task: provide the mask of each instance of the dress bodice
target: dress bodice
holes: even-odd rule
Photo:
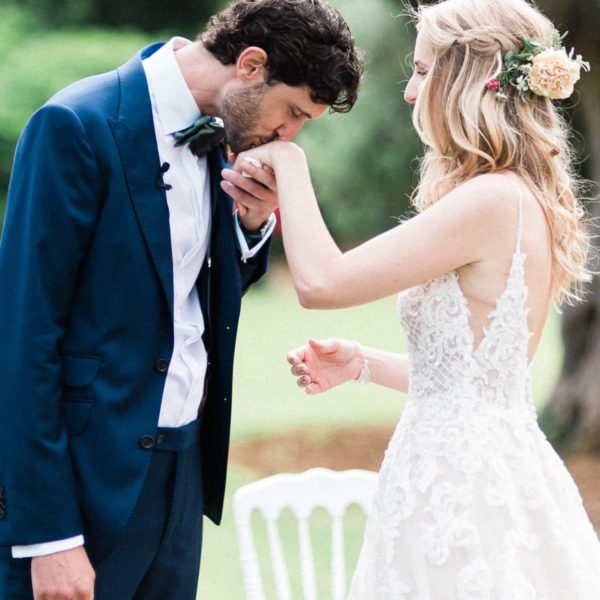
[[[497,300],[495,309],[488,315],[488,322],[481,342],[475,348],[475,337],[470,325],[470,308],[460,286],[459,276],[456,271],[445,273],[426,283],[401,292],[398,297],[398,309],[400,320],[406,332],[410,358],[409,397],[420,400],[442,396],[450,396],[468,401],[486,402],[509,408],[520,402],[530,403],[530,370],[528,362],[528,344],[531,334],[528,327],[527,290],[524,274],[525,253],[521,252],[522,208],[519,199],[519,216],[516,246],[505,288]]]

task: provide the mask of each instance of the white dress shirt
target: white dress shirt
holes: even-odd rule
[[[207,361],[207,353],[202,340],[205,324],[195,283],[207,254],[210,241],[211,212],[210,181],[206,157],[198,157],[192,154],[188,146],[175,147],[173,134],[192,125],[201,113],[185,81],[175,58],[175,50],[192,42],[176,36],[143,62],[151,100],[158,153],[161,164],[167,162],[171,166],[162,179],[173,187],[166,191],[171,239],[174,282],[174,346],[163,393],[158,423],[162,427],[181,427],[196,419],[202,398]],[[85,543],[82,535],[67,539],[26,546],[12,546],[13,558],[33,557],[71,549]],[[235,217],[237,238],[243,262],[256,254],[271,235],[276,221],[272,214],[262,239],[250,249]]]

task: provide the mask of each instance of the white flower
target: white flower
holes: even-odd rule
[[[534,94],[554,99],[566,99],[572,95],[575,83],[580,79],[581,63],[569,57],[563,47],[559,50],[546,50],[537,54],[533,57],[531,70],[529,74],[529,87]]]

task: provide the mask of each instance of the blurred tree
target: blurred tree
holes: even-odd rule
[[[565,352],[563,365],[559,380],[553,393],[540,416],[540,422],[551,441],[562,449],[600,452],[600,280],[596,276],[587,289],[586,301],[564,309],[562,332]],[[574,46],[593,66],[591,72],[584,74],[578,85],[574,104],[565,108],[576,132],[574,142],[579,154],[581,174],[590,181],[589,209],[594,225],[594,233],[598,236],[595,225],[600,218],[600,116],[600,47],[598,39],[600,28],[600,0],[536,0],[537,5],[553,22],[561,32],[568,32],[566,43],[568,47]],[[600,264],[597,257],[591,257],[591,269],[598,271]],[[427,1],[410,0],[413,6]],[[599,241],[595,239],[594,244],[600,255]],[[396,0],[400,6],[404,0]]]
[[[365,76],[357,104],[349,114],[331,114],[305,126],[297,139],[307,152],[314,184],[324,216],[335,238],[344,246],[352,245],[397,224],[397,219],[408,209],[410,193],[415,183],[415,158],[421,153],[420,144],[412,126],[410,109],[403,99],[404,84],[407,79],[406,58],[413,50],[414,33],[403,18],[395,18],[399,11],[393,0],[371,0],[364,2],[353,0],[331,0],[349,22],[358,46],[365,51],[367,64]]]
[[[96,25],[114,27],[138,28],[147,31],[170,31],[193,38],[202,29],[208,18],[224,4],[224,0],[156,0],[3,0],[30,9],[46,24],[55,27],[78,25]]]
[[[600,452],[600,279],[596,277],[588,287],[586,302],[565,308],[562,325],[565,356],[559,381],[540,418],[542,425],[552,442],[566,449]],[[571,110],[574,128],[580,133],[576,140],[581,160],[582,174],[592,182],[590,197],[594,199],[588,207],[595,224],[600,218],[600,134],[600,46],[598,35],[600,28],[600,0],[538,0],[538,5],[553,21],[561,32],[569,31],[566,42],[569,47],[574,46],[592,65],[591,72],[583,75],[577,87],[578,93],[576,104]],[[599,266],[597,259],[592,261],[592,268],[597,271]],[[598,250],[598,239],[594,243]]]
[[[4,196],[8,183],[16,141],[29,116],[60,88],[73,81],[92,74],[110,70],[128,59],[139,49],[152,40],[148,35],[133,31],[114,31],[98,29],[47,29],[41,25],[30,11],[14,6],[0,5],[0,103],[0,225],[4,210]]]

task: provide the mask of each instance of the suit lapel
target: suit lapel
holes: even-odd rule
[[[221,174],[222,169],[225,168],[226,164],[222,157],[220,148],[216,148],[207,155],[209,175],[210,175],[210,188],[211,210],[212,215],[214,215],[220,197],[223,202],[225,195],[220,188]]]
[[[117,119],[109,119],[109,124],[112,129],[123,167],[131,199],[150,254],[158,273],[172,315],[173,313],[173,269],[169,221],[169,213],[165,192],[157,187],[160,165],[153,123],[152,109],[146,79],[141,60],[159,48],[161,44],[155,44],[143,50],[130,61],[118,70],[121,94]]]

